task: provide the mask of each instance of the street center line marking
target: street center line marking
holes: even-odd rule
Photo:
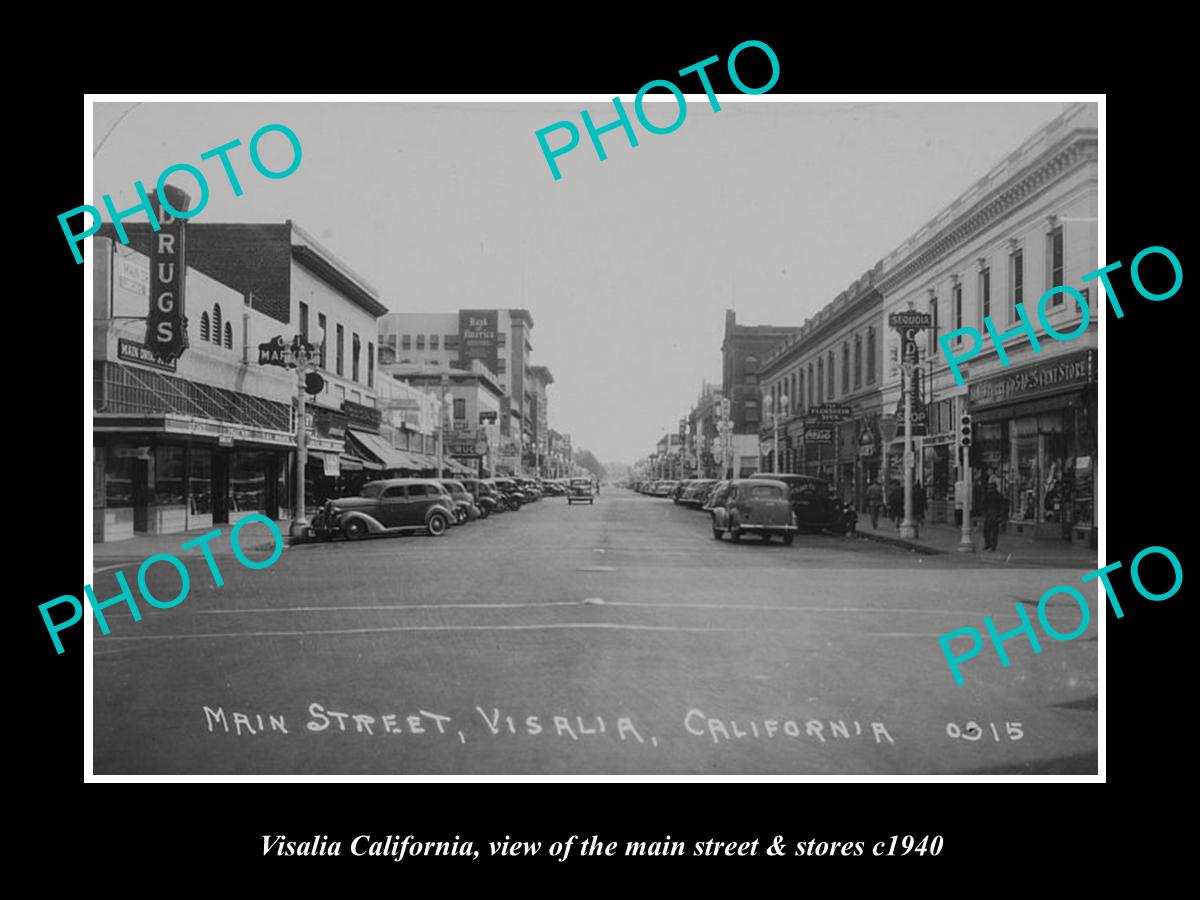
[[[773,611],[811,613],[890,614],[911,614],[978,617],[985,614],[999,617],[1018,618],[1016,613],[958,610],[873,607],[868,608],[846,607],[810,607],[800,606],[664,602],[606,601],[606,605],[615,607],[701,609],[745,611]],[[332,612],[412,610],[540,608],[578,605],[580,600],[535,602],[364,605],[226,609],[194,609],[193,614],[241,614],[307,612]]]
[[[277,631],[230,633],[208,633],[161,635],[105,636],[104,641],[117,641],[169,640],[207,638],[272,637],[303,637],[327,635],[343,635],[422,631],[511,631],[534,630],[597,629],[705,633],[730,632],[741,629],[607,623],[546,623],[526,625],[481,625],[393,626],[373,628],[297,631]]]

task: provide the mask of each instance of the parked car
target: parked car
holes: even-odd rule
[[[475,504],[472,496],[460,481],[448,479],[441,479],[440,482],[455,502],[456,524],[461,524],[478,519],[480,515],[479,509]]]
[[[722,479],[718,481],[713,485],[708,497],[701,508],[704,511],[711,511],[713,503],[721,496],[722,490],[728,486],[731,481]]]
[[[669,497],[672,493],[679,482],[675,480],[667,480],[658,482],[654,492],[654,496],[663,497]]]
[[[586,502],[590,505],[594,503],[593,482],[591,478],[572,478],[568,485],[567,497],[568,505],[572,505],[577,502]]]
[[[707,500],[712,488],[717,482],[712,479],[700,479],[692,482],[676,501],[680,505],[699,509]]]
[[[735,544],[747,533],[757,534],[766,542],[774,535],[780,535],[785,545],[792,545],[797,528],[795,516],[788,498],[789,488],[784,482],[759,478],[732,480],[713,499],[711,509],[713,537],[718,540],[726,533]]]
[[[493,512],[497,512],[498,501],[493,490],[484,479],[465,478],[460,480],[466,490],[472,497],[479,513],[479,517],[485,519]]]
[[[439,482],[431,479],[400,478],[369,482],[363,485],[359,495],[335,499],[326,504],[327,531],[330,535],[340,533],[352,541],[373,534],[400,533],[423,531],[435,536],[443,536],[454,520],[454,500]]]
[[[695,483],[696,479],[686,479],[676,483],[669,496],[677,506],[678,505],[682,494]]]
[[[750,479],[769,479],[783,482],[789,487],[789,497],[800,530],[817,531],[827,529],[841,533],[845,530],[843,514],[831,492],[827,481],[813,476],[785,473],[755,473]]]
[[[519,510],[526,501],[525,497],[514,479],[506,477],[492,478],[492,483],[507,502],[509,510]]]

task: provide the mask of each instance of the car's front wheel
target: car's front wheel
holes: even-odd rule
[[[441,536],[446,532],[448,525],[447,517],[443,514],[438,513],[431,516],[427,525],[429,533],[434,536]]]
[[[366,524],[359,519],[352,519],[343,526],[343,533],[348,540],[358,540],[366,536],[368,532]]]

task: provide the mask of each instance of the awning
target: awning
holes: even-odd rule
[[[410,454],[393,447],[384,439],[377,435],[352,429],[347,429],[347,436],[352,442],[354,449],[359,450],[366,454],[368,462],[372,459],[376,461],[382,469],[388,470],[393,469],[415,470],[422,468],[412,458]]]

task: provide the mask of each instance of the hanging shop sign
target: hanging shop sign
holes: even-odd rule
[[[166,204],[162,204],[158,191],[151,198],[154,214],[160,224],[159,230],[151,234],[149,293],[150,304],[146,322],[146,346],[155,354],[168,362],[176,360],[188,346],[185,312],[185,272],[184,233],[186,217],[181,216],[190,207],[190,198],[186,193],[170,185],[163,185],[161,189],[165,195]]]

